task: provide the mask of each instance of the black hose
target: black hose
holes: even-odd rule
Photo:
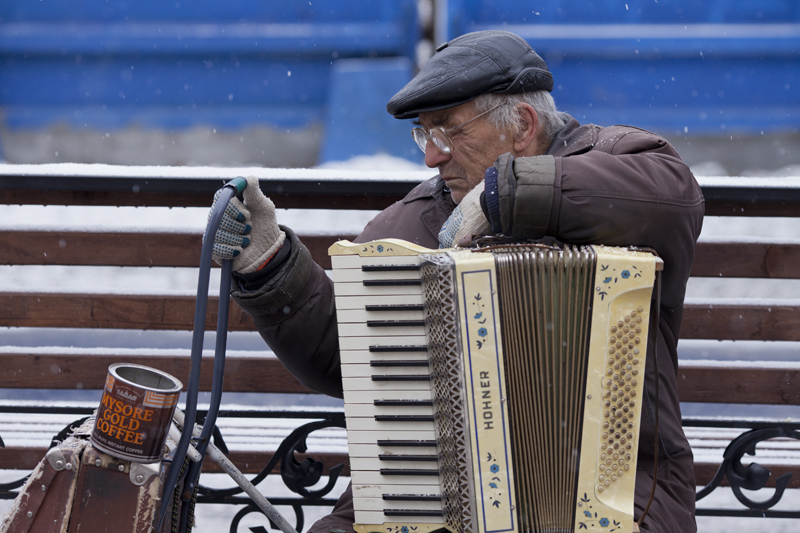
[[[172,494],[179,481],[180,469],[173,466],[183,464],[192,437],[196,416],[207,306],[211,264],[215,237],[228,203],[235,194],[244,190],[247,181],[243,178],[236,178],[228,183],[222,188],[211,213],[204,237],[201,252],[191,351],[191,365],[187,389],[184,427],[163,486],[161,505],[154,525],[156,531],[160,531],[169,503],[167,495]],[[223,298],[230,293],[231,261],[223,261],[223,270],[220,294],[220,314],[218,318],[217,351],[215,355],[214,384],[212,391],[212,403],[209,410],[215,421],[221,396],[224,367],[225,344],[227,336],[228,298]],[[217,359],[221,357],[223,361],[220,371],[219,386],[217,386]],[[189,474],[196,465],[198,473],[203,461],[191,464]],[[220,324],[223,323],[222,347],[220,356]],[[216,407],[212,404],[218,389]],[[205,452],[207,445],[202,448],[201,456]],[[190,479],[188,472],[186,479]],[[225,300],[223,317],[223,304]]]
[[[229,313],[230,298],[231,260],[224,260],[221,264],[222,270],[220,284],[220,291],[214,362],[210,403],[199,441],[195,446],[200,456],[204,458],[213,433],[222,397],[227,336],[227,325]],[[181,519],[178,531],[182,533],[188,531],[189,515],[191,508],[190,500],[194,493],[198,483],[203,461],[199,461],[190,464],[185,478],[183,496],[184,503],[181,510]],[[187,423],[184,428],[184,433],[191,431]]]

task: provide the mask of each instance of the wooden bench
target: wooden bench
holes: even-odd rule
[[[165,169],[68,165],[20,166],[0,164],[0,204],[207,207],[216,188],[242,170],[201,168]],[[195,297],[164,294],[131,294],[75,293],[64,287],[62,292],[36,291],[9,291],[0,293],[0,326],[4,328],[86,328],[92,330],[191,330]],[[136,231],[122,233],[81,230],[0,230],[0,263],[7,265],[63,265],[145,267],[161,266],[197,268],[202,235],[195,233]],[[188,355],[178,356],[153,350],[29,349],[5,346],[0,352],[0,389],[101,390],[109,363],[124,361],[157,367],[187,382]],[[390,173],[247,169],[261,178],[262,188],[280,208],[380,209],[399,199],[429,172],[394,174]],[[752,404],[772,406],[800,406],[800,367],[795,363],[766,362],[726,363],[682,359],[678,382],[681,401],[705,404]],[[690,301],[685,308],[681,337],[687,340],[786,341],[794,351],[800,346],[800,311],[795,300]],[[800,280],[800,241],[738,241],[698,243],[693,277]],[[706,216],[800,217],[800,178],[773,179],[708,178],[701,181],[706,199]],[[768,487],[777,478],[800,467],[800,448],[797,441],[799,422],[735,419],[686,418],[686,430],[700,458],[719,456],[729,441],[748,429],[781,428],[786,436],[761,445],[778,451],[778,459],[754,459],[771,471]],[[224,404],[219,427],[235,426],[234,418],[262,418],[247,450],[231,447],[231,458],[244,472],[260,473],[275,451],[277,440],[257,450],[254,445],[274,428],[262,420],[290,419],[299,425],[312,418],[333,427],[342,427],[341,409],[299,413],[295,410],[227,409]],[[226,362],[225,391],[260,393],[309,393],[269,354],[230,354]],[[0,448],[0,469],[30,470],[45,453],[47,443],[34,445]],[[91,404],[59,407],[33,406],[17,401],[0,401],[0,413],[88,415],[92,410]],[[317,262],[329,269],[328,246],[336,240],[354,235],[301,235]],[[331,429],[331,441],[337,450],[314,454],[328,473],[333,465],[348,464],[341,433]],[[741,509],[701,509],[700,515],[800,517],[797,512]],[[720,461],[698,461],[695,466],[698,487],[711,484]],[[232,305],[229,331],[253,331],[250,317]],[[216,306],[212,297],[205,328],[214,330]],[[204,365],[202,390],[210,386],[210,365]],[[788,489],[800,489],[800,475],[789,480]],[[0,497],[13,498],[9,488]]]

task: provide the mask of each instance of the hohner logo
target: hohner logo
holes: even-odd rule
[[[476,452],[474,457],[475,487],[479,502],[479,520],[483,522],[483,531],[487,533],[516,531],[513,507],[514,495],[510,445],[508,438],[507,416],[504,411],[503,392],[500,377],[503,373],[502,350],[499,335],[499,320],[493,257],[482,254],[472,254],[463,266],[457,267],[457,276],[460,282],[463,321],[462,325],[465,366],[469,371],[467,382],[470,415],[473,421],[472,444]]]
[[[480,381],[482,409],[482,414],[481,418],[485,430],[490,430],[494,429],[494,413],[492,405],[492,384],[489,371],[481,371],[479,377]]]

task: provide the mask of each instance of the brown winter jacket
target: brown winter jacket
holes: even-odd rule
[[[664,260],[657,352],[659,380],[659,473],[655,498],[643,527],[646,531],[695,532],[694,509],[695,486],[691,450],[682,430],[677,388],[677,348],[686,284],[694,257],[695,243],[701,228],[704,208],[701,191],[690,171],[665,139],[643,130],[625,126],[601,127],[593,125],[581,126],[571,117],[555,138],[544,157],[516,159],[517,202],[535,202],[539,208],[529,211],[517,208],[513,213],[502,213],[506,220],[513,217],[513,227],[547,228],[544,234],[572,244],[636,245],[654,248]],[[232,294],[241,307],[252,315],[261,334],[280,360],[306,387],[342,398],[342,389],[332,282],[288,228],[293,249],[285,265],[261,290],[250,293],[234,290]],[[442,179],[435,177],[418,185],[402,200],[390,206],[369,223],[356,240],[362,242],[393,236],[431,248],[438,248],[438,231],[455,207]],[[640,515],[651,493],[654,454],[654,404],[655,376],[652,354],[648,354],[645,385],[647,394],[642,420],[636,489],[636,516]]]

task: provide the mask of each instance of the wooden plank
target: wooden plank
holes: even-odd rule
[[[9,447],[0,449],[0,469],[10,469],[24,471],[32,470],[44,456],[48,449],[41,447]],[[269,460],[274,452],[268,451],[233,451],[227,455],[231,460],[243,473],[250,474],[258,473]],[[323,475],[327,475],[331,467],[340,464],[346,465],[341,475],[350,476],[349,459],[348,454],[334,453],[315,453],[310,456],[323,463]],[[694,468],[697,486],[701,486],[710,482],[720,465],[711,463],[695,463]],[[758,462],[772,473],[766,487],[774,487],[774,480],[778,477],[789,472],[797,474],[798,468],[793,466],[765,464]],[[222,473],[221,469],[214,463],[210,461],[205,461],[202,472],[213,473]],[[789,488],[800,488],[800,476],[794,475],[789,483]],[[272,475],[278,475],[281,468],[277,467],[272,471]],[[297,454],[297,459],[302,461],[307,455]],[[727,479],[722,482],[722,486],[728,486]]]
[[[721,277],[800,279],[800,244],[784,244],[729,242],[702,242],[697,245],[691,276]]]
[[[797,306],[782,304],[776,301],[775,305],[755,304],[694,303],[685,305],[680,333],[681,339],[752,340],[767,340],[796,341],[800,340],[800,310]]]
[[[72,354],[49,354],[9,353],[0,355],[0,388],[80,389],[99,390],[103,388],[109,365],[121,362],[139,364],[159,369],[179,379],[187,389],[191,359],[187,356]],[[310,393],[314,392],[302,386],[284,367],[277,359],[267,358],[228,356],[226,360],[225,368],[224,391],[231,392]],[[213,359],[204,357],[201,367],[200,390],[206,391],[211,390]]]
[[[193,330],[195,297],[184,296],[84,294],[0,292],[0,325],[7,327],[50,327],[173,330]],[[234,303],[230,307],[228,331],[253,331],[255,327],[251,317]],[[218,298],[209,296],[205,330],[216,330]]]
[[[90,206],[183,207],[210,207],[213,200],[214,191],[206,192],[173,192],[169,193],[140,191],[112,191],[90,190],[85,191],[12,189],[0,189],[0,204],[17,205],[73,205]],[[278,209],[296,208],[309,209],[347,209],[382,210],[403,198],[406,194],[298,194],[282,194],[265,190]],[[414,188],[412,183],[407,190]]]
[[[173,330],[191,330],[194,316],[194,297],[182,296],[85,294],[5,292],[0,294],[0,325],[7,327],[58,327]],[[684,313],[680,338],[691,339],[767,340],[800,341],[800,309],[791,305],[782,305],[776,302],[776,305],[752,304],[686,304]],[[229,331],[253,331],[255,327],[251,317],[234,304],[230,309]],[[217,298],[209,298],[206,330],[216,329]]]
[[[48,450],[43,447],[9,447],[0,449],[0,469],[9,470],[30,471],[40,462]],[[267,464],[275,451],[239,451],[235,450],[226,455],[242,473],[251,474],[257,474]],[[313,453],[311,454],[295,454],[296,459],[301,462],[308,456],[323,463],[323,475],[328,475],[331,467],[341,464],[346,465],[341,475],[350,476],[349,457],[345,453]],[[224,473],[222,469],[208,458],[204,463],[202,472],[207,473]],[[271,476],[280,476],[280,462],[272,471]],[[268,477],[267,485],[271,484]]]
[[[91,232],[69,231],[0,231],[0,247],[3,251],[0,264],[17,265],[123,266],[154,267],[198,267],[200,261],[202,234],[155,232]],[[330,245],[341,239],[353,240],[354,235],[305,235],[300,238],[317,262],[324,268],[330,269],[330,259],[327,252]]]
[[[753,404],[788,405],[800,405],[800,370],[792,369],[707,366],[699,367],[679,367],[678,374],[679,399],[683,402]]]
[[[735,201],[715,199],[706,197],[705,204],[705,216],[737,216],[754,217],[796,217],[800,215],[800,210],[795,202],[791,202],[747,200]]]
[[[59,175],[52,172],[18,172],[9,164],[0,175],[0,204],[64,205],[200,206],[209,206],[214,192],[226,180],[222,177],[230,173],[213,171],[209,176],[204,169],[198,169],[196,176],[169,176],[137,175],[135,167],[125,167],[124,171],[110,170],[108,175]],[[315,179],[309,179],[306,170],[287,170],[281,175],[260,176],[260,187],[279,208],[383,209],[406,195],[412,188],[433,173],[426,172],[409,173],[408,179],[383,179],[377,174],[368,178],[350,176],[343,178],[335,171],[315,171]],[[789,183],[781,187],[757,182],[739,183],[733,178],[729,183],[701,185],[705,201],[705,214],[711,216],[768,216],[793,217],[800,216],[800,187]]]
[[[198,267],[202,240],[201,234],[158,232],[93,232],[71,231],[13,231],[0,231],[0,249],[4,250],[0,264],[17,265],[147,266],[180,267]],[[729,242],[700,242],[697,249],[692,276],[800,279],[800,244],[782,244]],[[354,240],[355,235],[300,235],[300,239],[309,249],[314,260],[324,268],[330,269],[330,259],[327,252],[329,246],[340,239]]]
[[[188,356],[68,354],[47,354],[9,353],[0,355],[0,388],[91,389],[102,389],[108,366],[113,363],[124,362],[146,365],[165,371],[187,384],[190,361]],[[705,366],[680,367],[678,375],[679,397],[684,402],[800,405],[800,370],[784,368],[760,368]],[[226,358],[225,391],[235,392],[312,393],[297,382],[276,358],[231,357]],[[205,358],[201,373],[201,390],[210,390],[211,382],[212,359]]]

